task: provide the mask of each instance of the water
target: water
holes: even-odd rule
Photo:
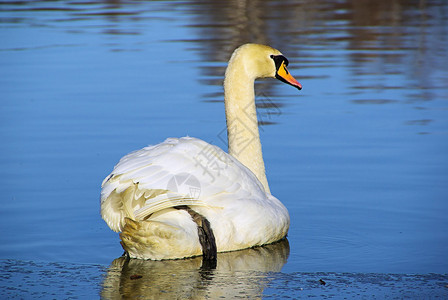
[[[404,290],[422,296],[447,296],[447,287],[448,219],[448,68],[448,3],[441,1],[231,1],[219,3],[202,1],[180,2],[148,1],[0,1],[0,172],[1,192],[0,227],[3,233],[0,239],[0,285],[8,288],[4,295],[20,297],[51,296],[45,281],[46,276],[61,286],[51,292],[67,298],[114,293],[108,284],[124,271],[123,266],[112,263],[122,252],[117,234],[112,232],[99,216],[99,195],[101,182],[122,155],[147,145],[161,142],[167,137],[194,136],[225,148],[225,125],[222,98],[222,81],[226,63],[233,49],[245,42],[266,43],[280,49],[290,61],[289,71],[304,85],[301,92],[273,80],[263,80],[256,84],[261,136],[270,189],[289,209],[292,218],[286,250],[258,250],[263,256],[251,263],[252,251],[241,252],[237,265],[218,268],[211,278],[204,275],[197,260],[177,261],[171,266],[179,278],[196,278],[191,296],[209,297],[216,286],[228,287],[246,296],[298,297],[297,291],[303,288],[303,295],[383,294],[400,295]],[[124,267],[143,273],[142,281],[147,280],[151,272],[170,282],[177,281],[159,269],[166,264],[136,262]],[[264,251],[280,259],[268,266],[256,265],[266,260]],[[241,284],[228,279],[230,269],[237,269]],[[18,289],[22,275],[35,287]],[[78,288],[68,289],[63,285],[78,280]],[[79,278],[79,272],[87,272],[86,280]],[[319,278],[328,282],[325,286],[318,283]]]

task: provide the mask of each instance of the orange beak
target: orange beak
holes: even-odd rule
[[[302,89],[302,85],[289,73],[287,69],[284,61],[283,61],[278,69],[276,73],[276,78],[299,89],[300,90]]]

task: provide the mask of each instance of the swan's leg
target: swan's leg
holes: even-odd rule
[[[191,216],[193,220],[197,225],[198,233],[199,240],[202,248],[203,256],[203,260],[209,268],[213,268],[216,266],[217,254],[217,249],[214,234],[209,222],[205,217],[193,210],[187,206],[177,206],[176,209],[182,209],[188,212]]]

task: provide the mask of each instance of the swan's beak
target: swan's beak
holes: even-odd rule
[[[276,73],[276,75],[275,77],[281,81],[291,85],[299,89],[300,90],[302,89],[302,85],[289,73],[287,69],[284,60],[279,67]]]

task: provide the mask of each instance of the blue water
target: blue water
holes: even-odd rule
[[[167,137],[193,136],[226,148],[222,133],[225,128],[222,83],[226,63],[233,49],[245,42],[265,43],[280,49],[290,62],[289,71],[304,85],[301,92],[274,80],[263,80],[256,84],[263,152],[272,193],[286,205],[291,215],[288,258],[277,266],[274,285],[299,272],[378,274],[446,274],[448,270],[448,147],[448,2],[434,1],[380,1],[362,3],[347,1],[267,1],[243,2],[87,1],[0,1],[0,230],[0,258],[4,267],[12,263],[57,264],[91,265],[99,277],[122,251],[117,234],[110,230],[99,215],[100,183],[122,156],[131,151],[163,141]],[[292,295],[291,290],[279,288],[279,295]],[[99,291],[102,280],[93,281]],[[266,295],[277,294],[268,289]]]

